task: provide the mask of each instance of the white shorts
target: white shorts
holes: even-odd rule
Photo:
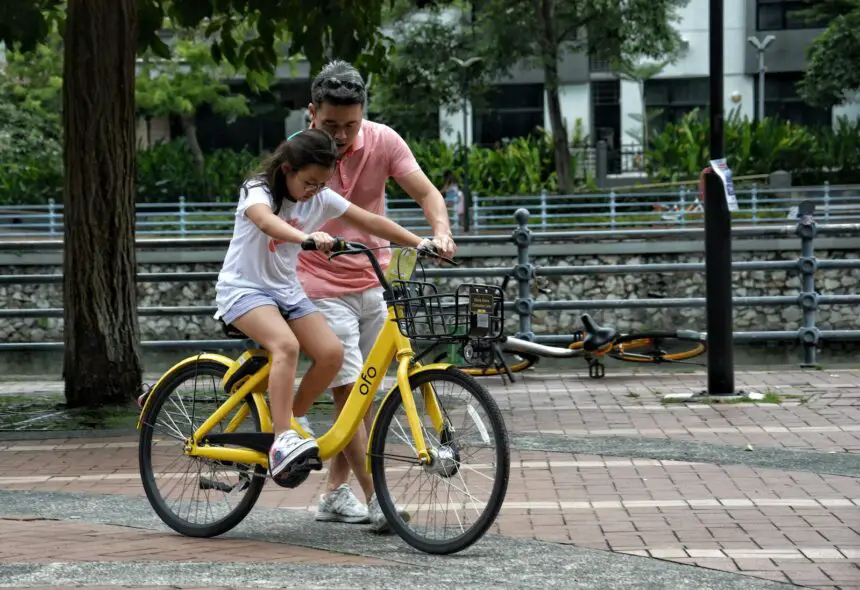
[[[354,383],[358,379],[366,357],[368,356],[387,317],[387,309],[383,296],[383,289],[379,287],[354,294],[350,294],[335,298],[317,299],[313,301],[317,308],[325,317],[332,330],[342,342],[344,347],[344,358],[341,370],[335,378],[330,387],[334,388]]]

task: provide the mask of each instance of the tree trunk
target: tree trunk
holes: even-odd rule
[[[562,115],[558,86],[547,86],[546,90],[553,142],[557,176],[560,191],[564,194],[572,194],[574,190],[574,185],[571,167],[571,156],[567,136],[567,132]],[[549,76],[551,72],[547,71],[545,75]],[[557,71],[557,65],[552,67]]]
[[[557,176],[560,191],[564,194],[573,194],[574,185],[571,167],[571,157],[567,134],[562,114],[559,93],[558,58],[558,49],[559,45],[556,39],[556,32],[553,19],[553,0],[533,0],[538,26],[540,46],[545,80],[545,89],[550,120]]]
[[[66,399],[69,407],[94,406],[131,400],[140,389],[142,373],[137,312],[135,233],[135,159],[136,155],[134,85],[138,20],[136,0],[69,0],[65,35],[63,100],[65,185],[64,320],[64,374]]]
[[[187,139],[189,148],[198,171],[202,175],[204,171],[205,161],[204,155],[198,141],[195,117],[193,116],[183,116],[182,121],[183,131]]]

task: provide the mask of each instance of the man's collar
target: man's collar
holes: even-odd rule
[[[350,156],[364,147],[364,126],[366,121],[362,121],[362,125],[357,135],[355,140],[343,157],[345,158]]]

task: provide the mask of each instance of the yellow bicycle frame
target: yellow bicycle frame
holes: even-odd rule
[[[421,423],[409,383],[413,375],[430,370],[449,368],[450,364],[419,365],[413,362],[414,354],[410,341],[399,331],[393,306],[389,306],[386,321],[339,416],[330,429],[317,440],[320,459],[325,460],[340,452],[352,439],[372,404],[388,369],[396,358],[397,364],[397,383],[386,396],[386,400],[399,389],[419,461],[430,461]],[[240,404],[250,395],[259,412],[262,432],[273,432],[271,416],[265,397],[270,369],[269,354],[263,349],[246,351],[235,361],[219,355],[205,354],[187,358],[171,368],[153,388],[141,411],[138,428],[159,387],[167,375],[201,359],[219,362],[230,366],[226,379],[243,364],[255,356],[266,356],[266,363],[252,375],[243,379],[238,387],[193,434],[186,442],[185,454],[221,461],[268,466],[268,455],[249,448],[233,448],[206,445],[206,436],[236,408],[241,406],[224,431],[233,433],[247,416],[249,407]],[[442,411],[432,387],[426,384],[422,389],[425,405],[436,432],[441,432],[443,425]],[[368,442],[368,471],[370,445],[379,415],[377,410]],[[305,432],[293,417],[291,426],[306,437]],[[412,266],[407,269],[410,276],[414,267],[414,259],[406,262]]]

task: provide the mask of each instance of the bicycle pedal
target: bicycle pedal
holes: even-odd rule
[[[299,459],[288,468],[276,476],[272,477],[273,481],[279,486],[292,489],[302,484],[309,476],[311,471],[318,471],[322,469],[322,462],[317,455],[305,458]]]
[[[317,471],[321,470],[323,466],[322,460],[316,455],[312,456],[301,458],[292,464],[288,470],[289,472]]]

